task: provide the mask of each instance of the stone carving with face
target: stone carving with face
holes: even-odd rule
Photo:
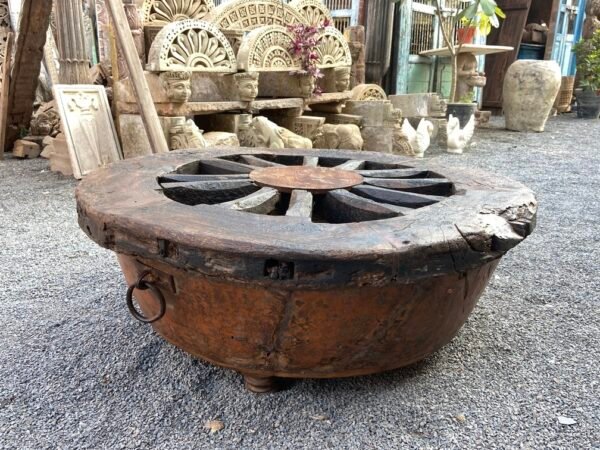
[[[257,117],[253,119],[251,127],[254,133],[254,142],[255,146],[276,149],[290,148],[311,149],[313,148],[311,140],[297,135],[290,131],[273,123],[264,117]]]
[[[351,71],[350,67],[339,67],[335,69],[335,86],[337,92],[343,92],[348,91],[350,87]]]
[[[310,98],[313,96],[316,86],[316,80],[313,76],[309,75],[298,75],[298,81],[300,89],[300,93],[302,98]]]
[[[486,81],[485,72],[478,72],[478,63],[476,57],[470,53],[461,53],[457,59],[458,71],[457,94],[457,98],[462,99],[467,97],[474,98],[474,87],[482,87],[486,85]]]
[[[254,72],[249,72],[247,73],[239,73],[235,75],[235,80],[238,92],[238,97],[240,101],[251,102],[255,100],[258,94],[259,79],[259,74]]]
[[[168,98],[172,103],[184,103],[188,102],[192,94],[191,87],[191,72],[163,72],[160,77]]]
[[[314,148],[325,149],[335,149],[358,150],[362,150],[364,143],[359,127],[352,124],[343,124],[339,125],[329,124],[324,124],[317,134],[313,142]]]

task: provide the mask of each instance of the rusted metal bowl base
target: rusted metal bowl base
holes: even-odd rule
[[[151,326],[163,337],[186,352],[217,365],[237,370],[245,376],[245,387],[254,392],[268,392],[276,389],[274,377],[307,378],[327,378],[365,375],[399,368],[423,359],[449,342],[464,324],[498,264],[496,260],[462,274],[454,274],[380,287],[342,288],[322,291],[308,290],[287,290],[239,284],[194,274],[152,261],[119,254],[119,261],[128,283],[133,285],[143,272],[150,272],[150,280],[161,290],[166,302],[166,315]],[[155,316],[159,310],[157,298],[149,291],[136,291],[135,295],[144,317]]]

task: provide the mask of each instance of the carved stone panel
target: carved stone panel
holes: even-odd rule
[[[106,4],[106,0],[95,0],[96,17],[97,25],[98,49],[98,56],[100,63],[108,67],[111,65],[110,28],[110,22],[108,10]]]
[[[317,46],[318,62],[318,66],[323,69],[324,68],[343,67],[345,66],[350,67],[352,64],[352,58],[349,46],[342,33],[334,27],[330,26],[325,29],[321,35],[318,47]]]
[[[293,39],[292,35],[283,26],[277,25],[272,25],[258,28],[248,33],[243,39],[238,52],[238,69],[249,71],[283,71],[298,70],[301,68],[299,63],[289,51],[292,45]]]
[[[8,0],[0,0],[0,28],[8,30],[12,29],[11,28],[10,16],[9,9]]]
[[[123,159],[106,94],[104,86],[80,85],[55,85],[53,91],[57,102],[63,128],[67,140],[74,176],[79,179],[97,168],[105,166],[113,162]]]
[[[214,25],[204,21],[196,20],[186,20],[169,24],[160,31],[154,40],[148,56],[148,71],[181,71],[204,72],[233,73],[237,71],[237,66],[235,54],[228,40]]]
[[[383,89],[379,85],[373,84],[362,84],[355,87],[352,91],[352,100],[359,101],[382,101],[387,100],[387,95]]]
[[[320,25],[327,21],[332,23],[333,19],[331,13],[321,0],[292,0],[289,4],[290,7],[301,13],[310,25]]]
[[[213,0],[145,0],[142,6],[142,16],[145,25],[166,25],[170,23],[190,19],[203,19],[214,7]]]
[[[206,16],[205,20],[212,22],[217,25],[220,29],[237,29],[248,31],[267,25],[277,25],[284,26],[300,23],[309,24],[302,14],[285,3],[280,0],[232,0],[217,7]]]

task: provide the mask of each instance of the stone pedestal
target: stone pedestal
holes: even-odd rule
[[[531,131],[542,132],[561,85],[561,69],[555,61],[518,60],[509,67],[505,77],[503,91],[503,106],[507,129],[515,131]]]
[[[344,113],[363,117],[361,132],[364,142],[363,150],[392,153],[394,140],[394,129],[397,119],[394,115],[394,108],[390,101],[385,100],[383,101],[348,101],[344,109]]]

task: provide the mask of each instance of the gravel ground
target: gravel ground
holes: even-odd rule
[[[447,155],[436,149],[427,157],[452,165],[480,167],[518,179],[537,191],[540,207],[537,232],[505,257],[470,320],[451,344],[417,366],[375,376],[337,380],[301,380],[278,394],[257,396],[243,390],[240,375],[197,361],[170,345],[130,317],[124,304],[125,285],[113,254],[96,246],[78,229],[73,194],[75,182],[50,172],[45,160],[0,162],[2,185],[0,192],[0,449],[106,449],[129,448],[182,449],[241,449],[532,448],[600,449],[600,412],[598,363],[600,359],[600,242],[600,156],[600,123],[565,117],[550,120],[545,134],[510,133],[500,129],[501,122],[495,120],[489,129],[478,131],[476,145],[464,156]],[[226,428],[211,435],[204,427],[206,420],[220,419]],[[559,423],[559,416],[575,420],[570,426]]]

